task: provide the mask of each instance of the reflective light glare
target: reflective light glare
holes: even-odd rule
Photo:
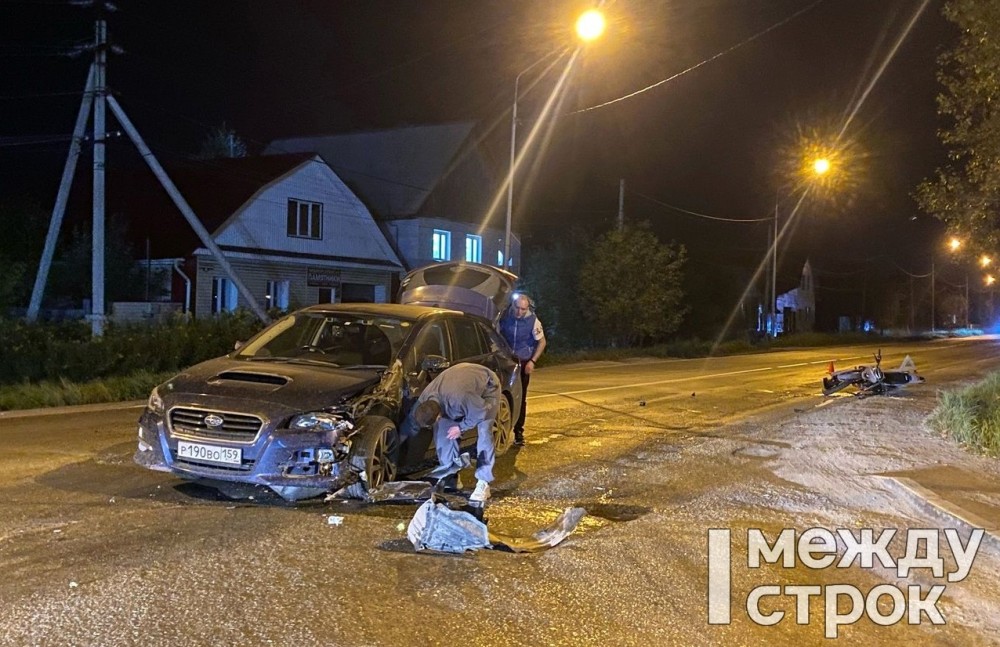
[[[585,41],[590,41],[600,37],[604,30],[605,26],[605,20],[602,13],[595,9],[584,12],[578,19],[576,25],[576,30],[579,37]]]
[[[962,243],[958,238],[953,237],[949,239],[948,245],[951,251],[956,251],[960,248]]]
[[[823,175],[829,171],[831,167],[830,161],[826,158],[819,158],[814,161],[813,165],[813,169],[815,173],[819,175]]]

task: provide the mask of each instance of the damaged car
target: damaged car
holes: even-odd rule
[[[265,485],[290,502],[339,491],[350,497],[362,498],[369,489],[436,465],[436,454],[430,429],[405,438],[399,433],[415,400],[433,377],[456,362],[475,362],[493,369],[503,381],[503,396],[493,431],[498,456],[513,445],[513,412],[520,409],[521,390],[518,363],[505,339],[495,331],[495,322],[509,302],[516,277],[506,271],[472,263],[456,262],[429,266],[413,271],[402,280],[398,304],[318,304],[292,313],[275,322],[227,355],[195,365],[153,389],[138,424],[138,448],[133,459],[141,466],[191,480]],[[475,445],[475,431],[462,439],[463,447]]]

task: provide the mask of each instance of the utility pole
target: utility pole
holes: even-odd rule
[[[78,159],[85,130],[93,100],[93,93],[95,78],[95,66],[91,65],[89,71],[68,154],[54,205],[39,267],[26,316],[28,322],[34,322],[37,318],[40,308],[45,285],[53,257],[56,244]]]
[[[28,321],[36,321],[71,186],[91,106],[94,110],[93,141],[94,145],[93,164],[92,293],[90,319],[93,336],[101,336],[104,330],[105,316],[105,209],[106,109],[110,108],[156,177],[248,305],[261,321],[268,323],[270,319],[229,263],[207,231],[166,174],[114,98],[108,96],[106,72],[107,62],[107,25],[101,16],[104,6],[102,1],[98,0],[98,17],[95,24],[95,58],[90,68],[70,148],[59,189],[26,317]]]
[[[621,178],[619,186],[619,199],[618,222],[618,230],[622,232],[624,225],[624,202],[625,182],[624,178]]]
[[[965,279],[965,328],[968,329],[970,328],[970,316],[969,309],[970,305],[969,296],[969,287],[968,272],[966,272]]]
[[[778,225],[779,207],[778,201],[776,196],[775,206],[773,234],[771,285],[769,304],[769,315],[771,330],[770,336],[777,337],[776,298],[776,284],[777,262],[778,245],[779,229]]]
[[[931,262],[931,334],[934,335],[934,323],[935,325],[934,316],[934,260],[932,257]]]
[[[909,277],[910,289],[910,297],[909,302],[910,310],[909,319],[908,332],[912,332],[914,328],[915,324],[914,317],[914,285],[912,273]]]
[[[106,50],[107,36],[106,21],[99,17],[95,26],[95,75],[93,140],[94,144],[93,159],[93,192],[92,205],[93,211],[92,234],[92,295],[90,316],[92,335],[96,337],[103,335],[105,310],[105,171],[106,149],[106,99],[107,95],[106,76],[107,54]],[[96,6],[100,7],[102,3],[98,2]]]

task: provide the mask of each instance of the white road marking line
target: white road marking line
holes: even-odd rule
[[[749,369],[724,373],[701,375],[690,377],[661,380],[649,382],[620,385],[554,393],[550,393],[534,396],[529,396],[528,399],[539,399],[613,390],[682,382],[687,382],[693,380],[705,379],[773,370],[775,367],[763,367],[761,368]]]

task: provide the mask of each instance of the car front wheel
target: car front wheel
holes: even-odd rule
[[[392,421],[380,416],[368,416],[361,419],[358,430],[351,441],[350,462],[353,468],[364,474],[364,479],[350,485],[346,493],[353,498],[365,498],[368,491],[381,487],[385,483],[395,480],[397,472],[397,463],[399,451],[399,442],[398,433]]]
[[[499,409],[492,428],[493,436],[494,448],[496,455],[503,455],[512,445],[514,440],[513,421],[510,403],[505,394],[500,397]]]

